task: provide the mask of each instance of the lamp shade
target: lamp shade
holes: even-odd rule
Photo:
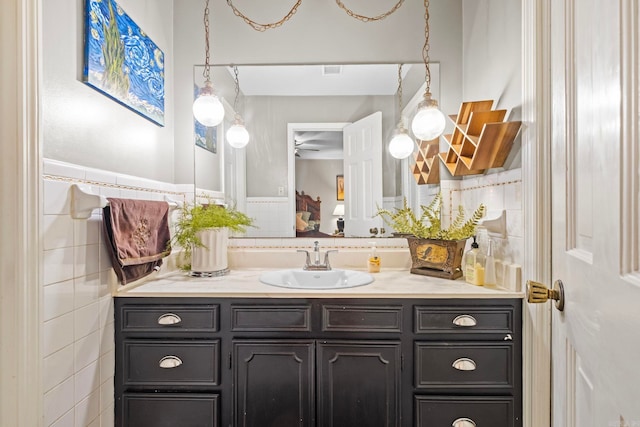
[[[444,132],[446,125],[446,119],[443,113],[438,108],[437,101],[431,99],[430,96],[425,96],[425,100],[419,104],[417,111],[412,121],[411,126],[412,131],[415,137],[424,141],[436,139]]]
[[[393,136],[389,144],[389,151],[392,156],[397,159],[403,159],[409,156],[413,152],[414,148],[414,143],[413,139],[409,136],[404,128],[395,131]]]
[[[333,212],[333,216],[343,216],[345,211],[344,204],[337,204]]]
[[[242,148],[246,146],[249,142],[250,136],[247,130],[244,125],[240,122],[235,122],[227,131],[226,136],[227,140],[232,147],[237,148]]]
[[[198,96],[193,104],[193,112],[195,119],[203,125],[209,127],[216,126],[222,122],[225,114],[224,107],[212,88],[211,82],[207,81],[204,87],[200,89]]]

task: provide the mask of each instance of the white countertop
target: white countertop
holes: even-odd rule
[[[357,287],[332,290],[304,289],[294,289],[267,285],[259,282],[259,276],[269,269],[243,269],[241,270],[232,270],[228,275],[210,278],[196,278],[182,272],[176,272],[157,277],[144,283],[119,288],[113,295],[120,297],[162,297],[166,296],[179,297],[230,297],[273,298],[522,298],[525,294],[499,288],[491,288],[471,285],[461,279],[450,280],[410,273],[407,269],[384,270],[379,273],[371,273],[375,280],[371,284]]]

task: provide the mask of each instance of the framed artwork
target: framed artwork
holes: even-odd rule
[[[342,175],[337,175],[336,178],[336,182],[337,200],[339,201],[343,201],[344,199],[344,176]]]
[[[114,0],[86,0],[85,13],[85,50],[83,82],[160,126],[164,126],[164,53],[124,11]]]

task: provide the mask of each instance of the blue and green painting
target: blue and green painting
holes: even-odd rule
[[[84,82],[111,97],[115,100],[159,125],[164,126],[164,53],[124,11],[114,0],[87,0],[86,5]]]

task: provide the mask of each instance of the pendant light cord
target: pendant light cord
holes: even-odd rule
[[[336,4],[347,13],[347,15],[364,22],[372,22],[381,20],[385,18],[393,13],[402,6],[405,0],[399,0],[391,9],[386,12],[374,17],[370,17],[363,15],[358,14],[354,12],[346,6],[344,4],[341,0],[336,0]]]
[[[430,94],[431,74],[429,66],[429,51],[430,47],[429,40],[430,31],[429,22],[429,0],[424,0],[425,12],[425,42],[423,46],[422,53],[423,59],[425,66],[425,73],[426,93]]]
[[[205,64],[203,72],[203,77],[205,78],[205,82],[210,82],[210,53],[209,32],[210,34],[209,27],[209,11],[210,13],[209,4],[210,0],[206,0],[204,15],[205,40]]]
[[[403,101],[402,103],[403,98],[402,83],[402,70],[403,64],[398,64],[398,88],[397,92],[398,94],[399,116],[398,127],[400,130],[404,130],[404,124],[402,118],[402,107]]]
[[[238,75],[239,75],[238,67],[234,65],[233,68],[235,84],[235,95],[233,108],[235,113],[236,118],[237,117],[241,116],[240,115],[237,109],[237,105],[239,96],[239,79]]]
[[[251,19],[245,15],[238,9],[233,5],[232,0],[227,0],[227,4],[231,7],[235,15],[242,18],[247,24],[257,31],[263,32],[269,29],[276,28],[281,26],[293,16],[296,12],[302,1],[303,0],[297,0],[296,2],[287,14],[283,18],[278,21],[272,23],[264,24],[259,23]]]

